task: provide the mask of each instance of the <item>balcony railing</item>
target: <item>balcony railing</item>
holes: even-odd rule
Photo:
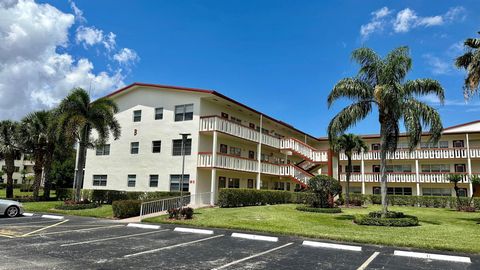
[[[328,152],[325,150],[318,150],[294,138],[282,138],[282,139],[266,134],[260,132],[252,128],[240,124],[233,121],[216,116],[206,116],[200,118],[200,131],[217,131],[254,142],[259,142],[260,137],[262,143],[271,147],[283,150],[289,150],[303,158],[313,162],[327,162],[328,158]]]
[[[462,175],[462,179],[460,183],[469,183],[468,173],[453,173],[447,172],[445,173],[419,173],[419,177],[418,182],[423,183],[450,183],[448,179],[448,175],[453,174],[458,174]],[[416,173],[404,172],[402,173],[387,173],[387,181],[399,183],[404,182],[409,183],[416,183],[417,181]],[[381,173],[365,173],[364,176],[365,182],[381,182]],[[362,173],[352,173],[350,179],[351,182],[362,182]],[[340,181],[346,181],[346,173],[340,173]],[[476,172],[475,175],[480,175]]]
[[[411,152],[405,149],[398,149],[395,153],[387,155],[387,159],[400,160],[428,159],[450,159],[467,158],[467,148],[437,148],[435,149],[416,149]],[[379,151],[375,150],[373,151],[368,151],[363,153],[364,160],[380,160],[381,156]],[[480,157],[480,149],[470,149],[471,157]],[[355,153],[352,156],[352,160],[361,160],[362,156],[361,157],[362,153],[359,154]],[[347,160],[345,153],[340,153],[339,157],[341,161],[342,160]]]
[[[208,152],[198,153],[198,167],[216,168],[257,173],[258,171],[258,161],[250,159],[229,155],[222,154],[218,153],[215,166],[213,163],[213,154]],[[304,186],[313,175],[292,164],[276,164],[265,162],[261,162],[261,173],[270,175],[290,177],[299,182],[300,181]]]

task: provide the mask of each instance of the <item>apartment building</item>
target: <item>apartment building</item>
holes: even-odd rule
[[[298,191],[305,187],[308,179],[317,174],[327,174],[339,178],[344,185],[346,160],[343,153],[334,154],[329,149],[328,140],[307,134],[286,123],[264,114],[217,92],[208,90],[138,83],[134,83],[107,96],[117,103],[119,110],[116,116],[122,128],[122,135],[118,140],[109,139],[105,145],[87,151],[84,185],[85,189],[110,189],[132,191],[188,191],[195,194],[212,193],[214,199],[219,188],[247,188]],[[480,131],[480,121],[445,129],[443,137],[437,145],[421,144],[417,150],[411,153],[405,149],[405,137],[401,138],[399,151],[389,158],[389,193],[409,195],[452,195],[452,185],[445,179],[446,173],[458,173],[465,177],[460,185],[463,193],[467,194],[473,190],[468,176],[480,170],[480,148],[480,137],[474,130]],[[354,155],[351,191],[366,194],[378,193],[379,183],[379,135],[369,135],[363,137],[370,146],[369,152]],[[182,171],[182,134],[189,134],[185,144],[184,186],[180,186]]]
[[[446,177],[451,174],[458,174],[462,176],[462,180],[459,184],[461,196],[470,196],[474,191],[476,196],[480,196],[480,188],[473,187],[469,179],[474,175],[480,176],[480,121],[476,121],[445,128],[439,142],[435,144],[428,143],[429,136],[425,133],[419,146],[411,152],[408,148],[408,142],[406,136],[402,135],[400,139],[397,152],[389,157],[387,164],[388,194],[407,195],[455,196],[453,185]],[[362,136],[370,149],[366,152],[352,155],[352,159],[351,192],[366,194],[380,194],[380,140],[379,135],[367,135]],[[341,152],[338,156],[338,165],[334,175],[344,182],[346,178],[347,157]]]
[[[34,174],[33,169],[34,163],[29,156],[21,153],[17,153],[15,156],[13,178],[14,184],[20,184],[23,182],[23,178]],[[4,172],[6,171],[4,158],[0,156],[0,169]],[[0,178],[0,184],[6,183],[6,179],[7,177],[5,173]]]

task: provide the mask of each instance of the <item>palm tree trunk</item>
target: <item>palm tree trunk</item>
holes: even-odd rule
[[[81,131],[81,139],[79,143],[79,148],[77,162],[76,166],[77,170],[75,177],[75,194],[74,198],[77,203],[81,200],[81,190],[83,186],[84,172],[85,163],[86,155],[86,148],[88,131],[86,126]]]
[[[349,207],[350,202],[350,198],[349,193],[350,193],[349,188],[350,180],[352,169],[352,165],[351,156],[349,155],[347,155],[348,160],[348,164],[346,174],[346,207]]]
[[[388,211],[387,192],[387,182],[386,167],[387,145],[385,135],[384,133],[386,132],[383,123],[381,123],[381,163],[380,167],[381,177],[381,193],[382,213],[382,217],[385,217]]]
[[[14,154],[6,154],[5,157],[5,162],[6,170],[5,172],[7,176],[6,196],[6,198],[13,198],[13,174],[15,169],[14,164]]]
[[[43,151],[42,151],[38,149],[35,152],[35,158],[34,173],[33,194],[34,199],[36,202],[39,198],[39,191],[41,183],[43,170],[44,156]]]
[[[53,158],[53,151],[49,151],[52,149],[48,150],[45,156],[44,169],[44,174],[45,178],[44,185],[44,195],[43,195],[45,200],[49,200],[50,198],[51,182],[50,177],[51,169]]]

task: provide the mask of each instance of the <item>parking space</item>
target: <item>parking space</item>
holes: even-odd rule
[[[200,231],[179,229],[174,226],[164,225],[157,227],[132,227],[125,224],[109,220],[75,217],[55,218],[45,218],[40,216],[0,219],[0,229],[5,233],[0,235],[0,269],[172,269],[480,269],[480,264],[478,256],[467,255],[471,263],[462,262],[442,261],[435,256],[424,259],[408,257],[404,254],[397,254],[394,248],[364,245],[348,245],[326,241],[252,234],[227,230]]]

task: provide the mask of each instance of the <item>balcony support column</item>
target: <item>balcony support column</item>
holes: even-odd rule
[[[472,173],[472,167],[470,151],[469,140],[469,135],[470,134],[466,133],[466,142],[467,154],[468,178],[469,187],[468,190],[468,195],[470,198],[473,194],[473,186],[471,181]]]
[[[217,178],[216,174],[217,154],[218,134],[216,130],[214,130],[213,135],[212,156],[212,161],[211,182],[211,193],[210,204],[213,205],[215,204],[215,201],[217,197]]]
[[[258,191],[261,187],[261,171],[262,167],[261,160],[262,142],[263,132],[262,127],[263,129],[263,115],[260,115],[260,121],[259,128],[260,126],[259,140],[257,146],[257,158],[258,162],[257,167],[257,175],[256,188]]]
[[[361,155],[361,174],[362,190],[362,195],[366,194],[365,193],[365,171],[364,156],[364,152],[362,148]]]
[[[419,163],[418,159],[415,159],[415,171],[416,187],[416,195],[419,196],[420,196],[420,186],[419,179],[420,181],[419,176]]]

